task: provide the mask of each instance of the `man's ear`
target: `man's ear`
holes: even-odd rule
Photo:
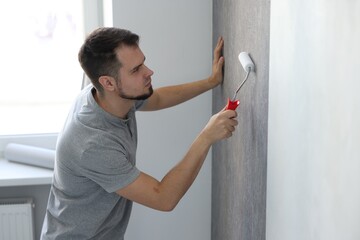
[[[114,91],[116,86],[116,81],[113,77],[107,76],[100,76],[99,78],[99,82],[102,86],[104,90],[109,91]]]

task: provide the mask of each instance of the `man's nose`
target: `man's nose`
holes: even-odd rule
[[[154,73],[151,69],[146,66],[145,66],[147,71],[146,72],[146,77],[151,77]]]

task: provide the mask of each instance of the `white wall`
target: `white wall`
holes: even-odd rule
[[[360,240],[360,92],[360,2],[343,0],[296,0],[273,0],[271,4],[269,108],[268,161],[267,212],[267,240],[339,240]]]
[[[140,46],[146,56],[146,65],[156,72],[153,77],[153,86],[158,87],[166,85],[178,84],[207,77],[211,73],[212,51],[212,1],[204,0],[193,1],[189,0],[178,1],[156,0],[151,1],[117,0],[113,2],[114,26],[129,29],[141,36]],[[196,136],[206,124],[211,115],[211,93],[209,92],[197,98],[174,108],[152,113],[138,113],[139,145],[138,144],[137,164],[140,169],[154,176],[159,180],[181,159]],[[174,211],[170,213],[160,212],[135,204],[126,236],[127,240],[147,239],[198,240],[210,240],[211,194],[211,156],[209,155],[196,181]]]

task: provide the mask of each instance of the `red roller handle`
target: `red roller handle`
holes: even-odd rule
[[[235,109],[239,106],[240,102],[239,100],[231,101],[229,98],[226,106],[226,110],[237,110]]]

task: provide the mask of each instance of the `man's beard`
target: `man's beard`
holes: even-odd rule
[[[149,88],[149,92],[148,93],[137,96],[131,96],[127,95],[123,92],[121,88],[119,88],[119,96],[125,99],[134,100],[145,100],[150,97],[153,93],[153,89],[151,85]]]

